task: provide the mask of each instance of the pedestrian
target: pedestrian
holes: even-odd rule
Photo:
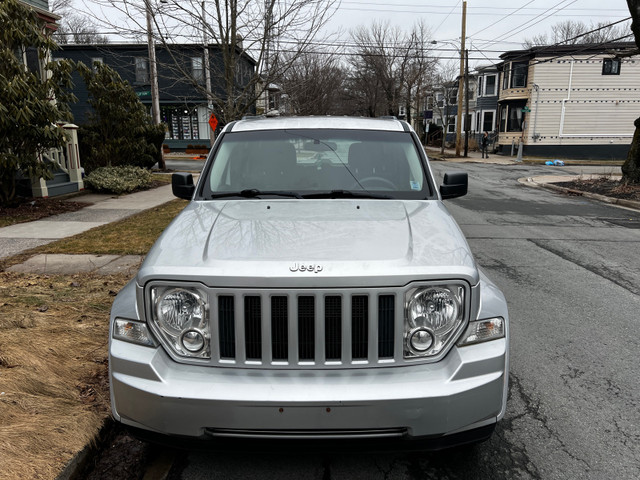
[[[488,153],[488,145],[489,141],[488,132],[486,131],[485,130],[481,139],[481,146],[482,158],[485,158],[485,154],[487,159],[489,158]]]

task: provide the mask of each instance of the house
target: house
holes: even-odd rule
[[[173,44],[168,46],[160,45],[156,46],[159,98],[161,120],[167,127],[165,143],[173,150],[183,150],[189,145],[210,145],[210,128],[208,122],[211,113],[216,113],[207,100],[205,82],[204,50],[202,45],[194,44]],[[133,87],[141,101],[151,110],[151,95],[150,72],[148,58],[148,45],[144,44],[101,44],[89,45],[85,44],[63,45],[60,50],[54,53],[55,58],[67,58],[90,65],[96,62],[104,63],[112,68]],[[74,74],[74,93],[79,101],[72,106],[72,112],[77,123],[85,123],[90,110],[88,90],[78,74]],[[212,92],[218,97],[224,97],[224,86],[222,78],[215,73],[224,71],[219,45],[208,44],[212,85]],[[247,85],[254,74],[256,62],[245,53],[239,54],[235,80],[240,85]]]
[[[457,80],[441,85],[434,90],[432,102],[433,113],[432,122],[442,128],[446,128],[446,142],[455,144],[458,119],[458,100],[459,84]],[[469,134],[469,139],[474,139],[478,133],[477,126],[477,122],[475,121],[478,97],[478,79],[475,73],[469,74],[468,87],[469,91],[467,106],[467,97],[465,88],[463,86],[462,107],[462,115],[466,120],[461,127],[462,141],[464,145],[465,132],[468,130]]]
[[[584,44],[534,47],[527,50],[510,51],[501,55],[502,63],[498,65],[501,75],[498,109],[498,150],[505,153],[519,143],[523,143],[523,154],[547,157],[606,159],[622,159],[626,157],[634,132],[634,122],[640,110],[640,55],[626,56],[636,48],[632,42],[614,42],[603,44]]]
[[[52,149],[40,156],[39,161],[50,163],[54,179],[46,180],[42,178],[22,179],[18,181],[18,189],[24,196],[45,197],[61,195],[76,192],[84,189],[77,139],[77,126],[72,124],[59,123],[67,133],[68,140],[66,145],[59,149]],[[34,48],[27,48],[22,51],[22,61],[26,67],[44,81],[50,73],[44,66],[51,60],[51,52],[44,52],[44,58],[40,59],[40,53]],[[19,0],[24,4],[32,8],[43,24],[43,29],[50,34],[57,30],[57,22],[61,17],[50,12],[47,0]]]

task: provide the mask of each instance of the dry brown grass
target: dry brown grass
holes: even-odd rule
[[[108,316],[114,296],[129,279],[124,276],[101,277],[88,275],[62,276],[30,275],[2,272],[0,276],[0,476],[4,479],[54,479],[73,455],[94,439],[109,414],[109,400],[107,372]]]

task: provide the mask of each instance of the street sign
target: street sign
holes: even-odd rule
[[[217,127],[218,123],[218,121],[215,115],[213,114],[211,114],[208,122],[212,130],[215,131]]]
[[[142,97],[150,96],[151,94],[151,92],[149,91],[140,91],[136,92],[137,96]]]

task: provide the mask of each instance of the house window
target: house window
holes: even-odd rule
[[[143,84],[149,84],[150,82],[148,63],[148,59],[145,57],[135,57],[135,75],[136,83]]]
[[[489,132],[493,131],[494,127],[494,112],[492,111],[485,111],[484,113],[483,111],[482,128],[483,133],[485,131]]]
[[[192,77],[198,84],[202,84],[204,81],[204,77],[203,58],[198,56],[199,57],[191,57]]]
[[[483,96],[483,78],[481,75],[478,79],[477,83],[478,85],[478,97]]]
[[[406,107],[403,105],[399,105],[398,109],[398,113],[399,117],[405,117],[406,115]]]
[[[620,70],[621,62],[620,58],[603,58],[603,64],[602,75],[620,75]]]
[[[506,132],[507,108],[506,104],[500,107],[500,132]]]
[[[26,63],[28,70],[35,74],[36,76],[40,77],[41,73],[41,68],[38,50],[34,47],[26,47]]]
[[[515,62],[512,64],[511,75],[511,88],[519,88],[526,87],[527,83],[528,62]]]
[[[452,118],[449,118],[449,122],[447,126],[447,133],[456,133],[456,117]]]
[[[502,86],[503,90],[505,90],[509,88],[510,68],[508,65],[505,65],[503,75],[503,82]]]
[[[495,96],[496,94],[496,82],[497,76],[495,75],[489,75],[485,77],[485,86],[484,95],[487,96]]]
[[[507,132],[521,132],[523,125],[523,114],[522,109],[526,106],[526,101],[522,101],[520,102],[515,102],[510,104],[508,110],[507,122],[506,123]]]

